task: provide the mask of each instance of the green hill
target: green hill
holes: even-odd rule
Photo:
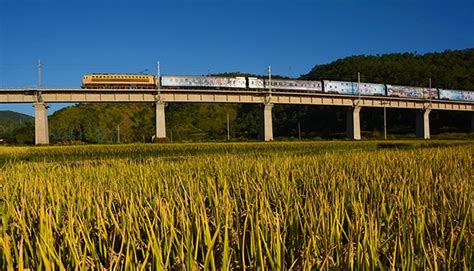
[[[25,122],[29,122],[34,121],[34,117],[25,114],[19,113],[12,111],[0,111],[0,126],[3,127],[10,125],[21,125]]]
[[[331,63],[323,65],[317,65],[307,74],[301,77],[305,79],[317,79],[353,81],[357,81],[357,72],[361,73],[361,81],[368,82],[394,84],[416,86],[428,87],[430,78],[431,78],[433,87],[459,89],[474,90],[474,48],[462,50],[448,51],[437,53],[430,53],[422,55],[414,53],[376,55],[374,56],[366,55],[354,56],[337,60]]]
[[[0,139],[3,139],[6,143],[29,144],[33,143],[34,135],[34,117],[24,114],[11,111],[0,111]]]
[[[143,142],[149,142],[155,131],[155,110],[152,103],[130,103],[128,104],[81,104],[59,110],[49,117],[50,123],[51,140],[55,142],[60,141],[81,141],[89,143]],[[214,104],[175,104],[167,104],[166,113],[167,134],[170,139],[176,141],[190,140],[194,141],[205,140],[224,140],[226,133],[227,112],[231,121],[236,119],[238,105]]]

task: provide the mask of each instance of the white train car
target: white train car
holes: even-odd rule
[[[386,85],[387,89],[387,96],[401,97],[412,98],[418,98],[427,99],[431,97],[433,99],[438,99],[438,90],[435,88],[423,88],[419,87],[403,86],[390,85]]]
[[[265,88],[265,84],[264,80],[259,78],[253,77],[248,77],[248,88],[251,89],[263,89]]]
[[[334,81],[326,80],[323,81],[324,85],[324,92],[331,93],[357,95],[359,94],[364,95],[381,96],[385,95],[385,85],[381,84],[369,83],[361,83],[341,81]]]
[[[354,83],[356,94],[367,95],[382,96],[386,95],[385,85],[383,84],[369,83],[364,83],[360,82],[362,83]]]
[[[272,89],[278,90],[301,91],[321,92],[323,91],[322,87],[322,83],[319,81],[294,80],[292,80],[271,79],[271,85],[269,79],[265,79],[265,84],[267,88],[271,86]]]
[[[451,100],[466,101],[474,101],[474,91],[455,90],[443,89],[439,89],[439,99]]]
[[[294,80],[271,79],[271,84],[269,79],[263,79],[252,77],[248,77],[248,85],[249,89],[270,89],[270,85],[273,90],[280,91],[280,90],[293,91],[303,91],[318,92],[322,92],[322,85],[321,81]]]
[[[161,76],[161,86],[166,87],[184,87],[221,88],[246,88],[246,77],[220,77],[198,76]]]

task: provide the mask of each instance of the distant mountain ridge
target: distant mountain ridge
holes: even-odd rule
[[[25,114],[19,113],[12,111],[0,111],[0,138],[4,142],[8,143],[21,144],[34,144],[34,117]]]
[[[34,121],[34,117],[24,114],[8,110],[6,111],[0,111],[0,125],[4,125],[8,123],[17,124],[21,125],[25,122],[32,121]]]

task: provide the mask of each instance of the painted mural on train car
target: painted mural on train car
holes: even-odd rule
[[[387,95],[390,96],[398,97],[415,98],[420,98],[427,99],[431,97],[433,99],[437,99],[438,97],[438,90],[435,88],[424,88],[418,87],[404,86],[390,85],[386,85],[387,89]]]
[[[324,82],[323,80],[324,88],[324,92],[329,93],[348,94],[354,94],[354,90],[352,82],[336,81],[329,81],[325,80]]]
[[[246,88],[246,81],[245,77],[219,77],[197,76],[161,76],[161,85],[165,87],[211,87],[234,88]]]
[[[274,79],[276,80],[271,80],[271,86],[273,89],[294,90],[318,91],[321,92],[322,90],[322,85],[320,81],[315,81],[293,80],[288,80]],[[269,79],[265,79],[265,85],[267,89],[270,85],[270,81]]]
[[[368,95],[376,95],[381,96],[385,95],[385,86],[384,84],[366,83],[352,83],[354,84],[355,94]]]
[[[365,83],[348,82],[342,81],[332,81],[324,80],[324,91],[328,93],[348,94],[352,95],[356,94],[357,96],[360,92],[361,95],[381,95],[379,96],[385,95],[385,87],[383,84]]]
[[[446,89],[439,89],[439,98],[442,99],[452,100],[467,101],[474,101],[474,91],[453,90]]]
[[[256,77],[248,77],[248,87],[251,89],[263,89],[265,85],[264,80]]]

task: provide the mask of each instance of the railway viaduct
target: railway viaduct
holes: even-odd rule
[[[471,128],[474,132],[474,103],[457,101],[413,99],[390,97],[346,95],[321,93],[271,92],[266,91],[226,90],[200,89],[201,90],[181,89],[48,89],[0,89],[0,103],[33,103],[35,110],[35,144],[40,145],[49,145],[49,137],[47,107],[47,103],[117,103],[134,102],[155,103],[156,117],[156,129],[155,134],[156,138],[166,138],[165,111],[165,103],[252,103],[261,105],[261,121],[262,141],[273,141],[272,114],[272,107],[279,104],[298,105],[313,105],[342,106],[347,108],[347,137],[356,140],[361,140],[360,119],[360,110],[365,107],[378,107],[408,109],[417,110],[416,119],[416,134],[418,138],[429,139],[430,135],[429,113],[433,110],[445,110],[473,112]]]

